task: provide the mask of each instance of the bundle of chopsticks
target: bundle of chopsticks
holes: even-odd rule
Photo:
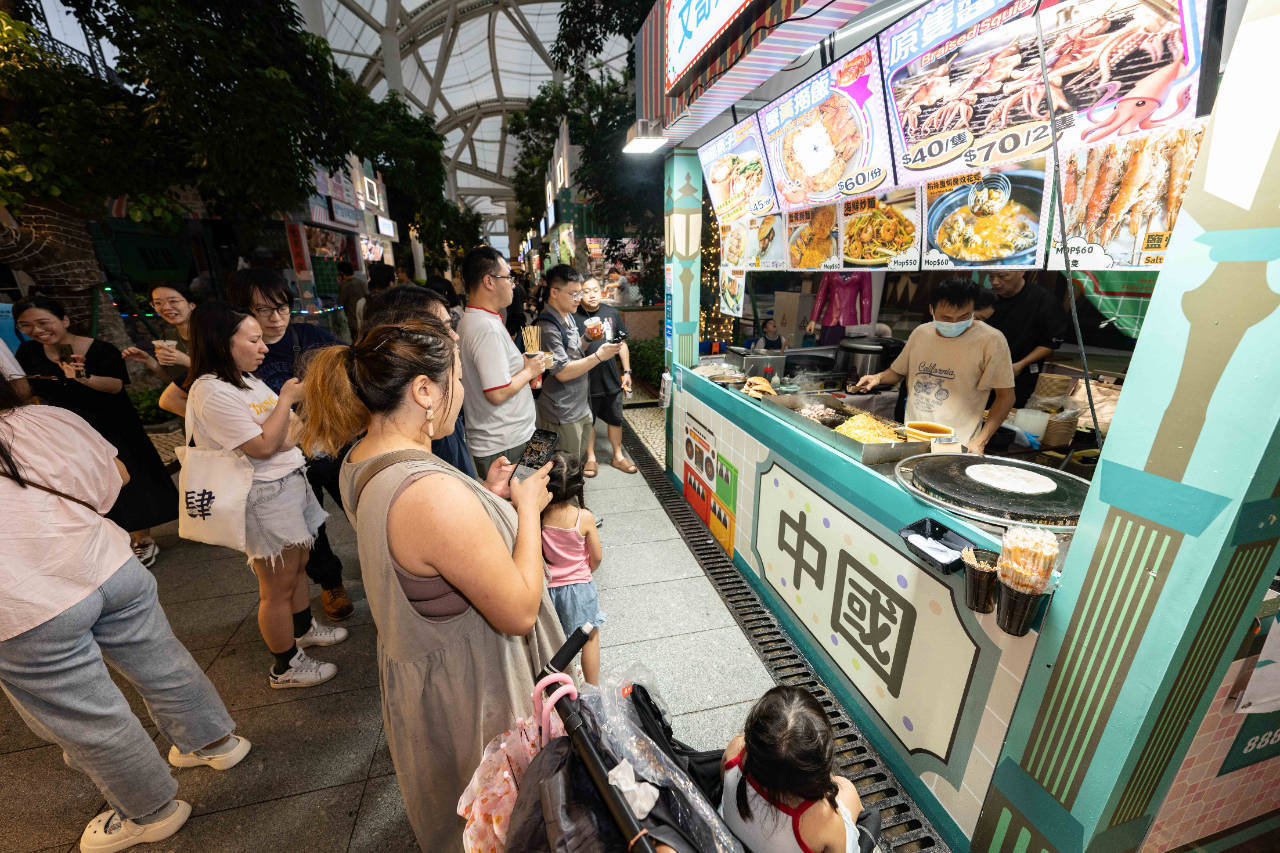
[[[978,571],[992,572],[996,571],[996,567],[977,557],[973,548],[964,548],[961,552],[961,557],[964,563]]]
[[[1051,531],[1013,526],[1007,529],[1003,538],[1002,550],[997,566],[1000,581],[1010,588],[1026,593],[1037,594],[1045,592],[1048,587],[1059,556],[1059,544],[1056,536]]]
[[[530,354],[534,353],[541,352],[541,328],[537,324],[523,327],[522,331],[525,348],[525,352]]]

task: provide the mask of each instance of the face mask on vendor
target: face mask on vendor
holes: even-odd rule
[[[955,306],[945,302],[930,307],[935,330],[943,337],[952,338],[960,336],[974,323],[974,311],[972,302],[968,302],[962,306]]]

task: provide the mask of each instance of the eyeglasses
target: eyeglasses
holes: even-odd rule
[[[274,316],[289,317],[292,308],[288,305],[279,305],[277,306],[256,306],[252,308],[252,312],[258,319],[269,319]]]
[[[509,280],[513,279],[513,275],[506,275],[492,274],[491,272],[490,277],[498,279],[504,279]]]

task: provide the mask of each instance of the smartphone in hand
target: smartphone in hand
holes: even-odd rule
[[[536,429],[515,466],[509,478],[508,482],[517,477],[522,480],[534,473],[548,462],[557,449],[559,438],[557,432],[540,429]]]

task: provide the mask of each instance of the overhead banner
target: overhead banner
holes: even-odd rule
[[[893,184],[892,155],[887,134],[877,52],[874,40],[844,57],[766,106],[757,114],[779,203],[784,210],[794,210],[869,193],[884,183]]]
[[[738,222],[748,216],[756,216],[776,211],[778,206],[773,193],[773,187],[768,164],[763,154],[763,144],[755,116],[735,126],[697,150],[713,207],[720,223]]]
[[[925,224],[924,247],[921,268],[927,270],[975,267],[1025,269],[1039,267],[1045,251],[1051,183],[1046,181],[1046,158],[1041,157],[1021,162],[930,181],[924,188],[925,212],[922,218]]]
[[[720,227],[721,263],[736,268],[778,270],[787,268],[787,246],[783,215],[769,214],[761,217],[753,217]]]
[[[1064,259],[1058,227],[1054,226],[1049,265],[1051,269],[1095,270],[1148,269],[1161,265],[1179,214],[1204,131],[1203,121],[1188,125],[1107,141],[1098,145],[1066,151],[1060,174],[1066,223],[1067,251]],[[1057,207],[1050,211],[1056,222]]]
[[[901,270],[918,270],[920,266],[921,227],[920,218],[922,206],[919,187],[897,188],[881,195],[870,195],[841,202],[841,241],[843,262],[846,268]]]

